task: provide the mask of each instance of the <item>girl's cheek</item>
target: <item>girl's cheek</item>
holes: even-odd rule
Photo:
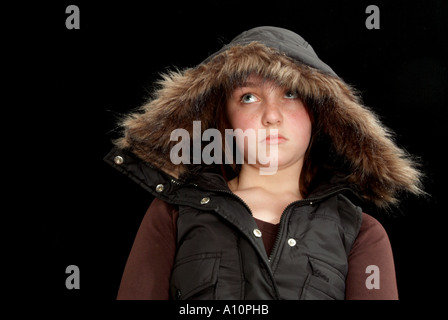
[[[229,115],[229,120],[230,124],[232,127],[232,129],[241,129],[244,131],[249,128],[253,128],[253,117],[243,112],[234,112],[230,114]]]

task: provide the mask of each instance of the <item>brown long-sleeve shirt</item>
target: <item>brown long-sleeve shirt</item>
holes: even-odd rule
[[[155,300],[165,300],[169,298],[169,287],[170,277],[176,251],[176,224],[178,213],[174,207],[159,199],[155,199],[150,206],[142,222],[138,231],[124,270],[117,298],[121,300],[128,299],[138,300],[142,299]],[[364,300],[368,299],[387,300],[398,299],[394,264],[392,252],[389,240],[385,230],[377,220],[364,213],[361,227],[350,253],[348,262],[349,266],[346,282],[346,300]],[[272,248],[276,237],[278,226],[259,220],[255,220],[263,234],[263,240],[268,256]],[[371,265],[377,266],[379,274],[379,289],[368,287],[365,282],[372,273],[366,273],[366,268]]]

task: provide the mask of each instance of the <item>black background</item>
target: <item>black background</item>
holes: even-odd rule
[[[271,25],[291,29],[309,41],[321,59],[331,66],[340,77],[361,91],[364,103],[377,112],[385,124],[396,132],[398,144],[420,158],[426,175],[425,189],[431,196],[427,198],[404,197],[401,206],[388,213],[371,209],[367,212],[380,220],[388,232],[394,253],[400,299],[421,301],[441,298],[446,284],[446,206],[441,205],[446,197],[445,174],[448,72],[446,59],[447,19],[447,1],[315,1],[254,1],[160,2],[61,1],[18,5],[3,15],[16,14],[5,31],[10,44],[5,50],[9,55],[5,62],[14,71],[9,83],[15,85],[13,115],[4,118],[5,123],[19,123],[5,137],[10,163],[20,164],[19,172],[10,170],[14,178],[13,190],[18,194],[13,213],[20,221],[4,227],[14,234],[8,245],[19,259],[10,261],[9,266],[23,270],[15,285],[19,295],[36,299],[75,301],[110,301],[115,299],[124,265],[140,222],[152,199],[145,191],[104,163],[102,159],[112,146],[111,139],[117,138],[116,118],[145,102],[159,73],[177,67],[181,69],[194,66],[242,31],[261,25]],[[80,268],[80,290],[67,290],[65,286],[65,268],[72,263]],[[65,26],[66,6],[76,4],[80,10],[80,30],[68,30]],[[368,30],[365,26],[366,8],[371,3],[380,8],[380,30]]]

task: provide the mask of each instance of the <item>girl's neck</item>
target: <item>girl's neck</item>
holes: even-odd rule
[[[291,194],[296,195],[298,199],[302,199],[302,197],[299,186],[300,173],[302,168],[302,162],[290,166],[278,169],[276,173],[272,175],[260,175],[259,168],[255,167],[255,166],[243,164],[239,176],[229,182],[229,188],[234,192],[239,191],[260,189],[267,192],[280,195]]]

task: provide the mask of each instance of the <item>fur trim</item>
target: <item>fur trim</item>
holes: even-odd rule
[[[244,46],[234,46],[214,57],[208,62],[184,71],[174,71],[163,75],[154,99],[143,105],[139,111],[128,115],[121,123],[125,134],[115,142],[119,147],[128,149],[144,160],[176,177],[182,177],[192,169],[186,166],[172,164],[169,157],[171,148],[178,142],[170,142],[170,134],[174,129],[183,128],[192,133],[192,121],[202,120],[202,130],[217,126],[216,120],[223,97],[223,92],[228,92],[251,73],[255,73],[267,79],[275,81],[281,86],[297,91],[313,113],[315,121],[313,130],[317,132],[318,142],[310,148],[319,148],[319,143],[329,141],[331,152],[313,153],[325,158],[320,160],[320,165],[336,169],[340,164],[346,169],[348,181],[356,185],[362,196],[380,206],[397,203],[396,195],[402,190],[417,194],[423,193],[420,187],[421,175],[411,157],[394,143],[391,132],[382,125],[376,115],[362,104],[352,88],[337,77],[322,73],[315,69],[294,61],[283,54],[262,44],[254,42]]]

